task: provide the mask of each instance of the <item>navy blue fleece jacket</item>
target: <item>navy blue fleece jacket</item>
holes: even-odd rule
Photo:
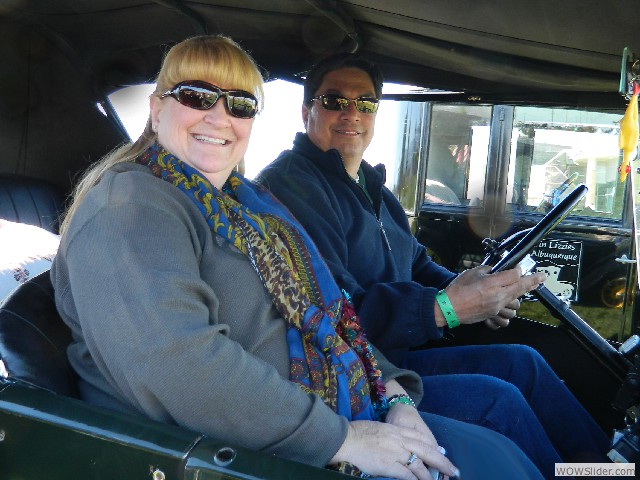
[[[327,262],[338,284],[351,295],[369,338],[392,362],[400,363],[408,350],[429,340],[441,337],[442,331],[435,325],[434,310],[436,292],[450,282],[455,275],[433,262],[412,234],[404,210],[391,191],[384,186],[385,172],[383,164],[373,167],[363,161],[361,166],[370,199],[347,173],[337,150],[323,152],[312,143],[306,134],[298,133],[292,149],[282,152],[278,158],[261,172],[256,181],[266,186],[287,206],[307,230]]]

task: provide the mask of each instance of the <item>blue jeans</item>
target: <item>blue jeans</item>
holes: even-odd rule
[[[424,397],[418,409],[485,427],[501,433],[512,440],[525,452],[546,478],[554,478],[554,462],[608,462],[606,455],[610,443],[607,436],[540,355],[532,348],[521,345],[482,345],[427,349],[410,352],[406,357],[402,367],[415,371],[423,377]]]
[[[437,415],[421,412],[422,417],[433,433],[439,444],[447,450],[447,456],[460,471],[460,480],[542,480],[543,477],[531,461],[511,440],[491,430]]]

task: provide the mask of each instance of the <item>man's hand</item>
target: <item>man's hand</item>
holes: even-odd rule
[[[508,327],[510,320],[516,316],[517,310],[520,306],[520,301],[516,299],[499,311],[497,315],[485,320],[485,325],[494,330],[503,327]]]
[[[470,324],[485,320],[489,327],[496,328],[507,326],[510,319],[514,317],[520,305],[518,298],[544,282],[546,275],[542,273],[538,273],[522,276],[519,267],[493,274],[489,273],[491,267],[481,266],[466,271],[457,276],[445,290],[460,323]],[[439,327],[445,326],[446,322],[438,305],[435,305],[436,323]]]

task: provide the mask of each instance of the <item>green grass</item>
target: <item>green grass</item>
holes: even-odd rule
[[[571,309],[582,318],[604,338],[618,341],[622,341],[629,337],[631,328],[630,321],[626,323],[622,337],[620,339],[620,332],[623,322],[623,318],[622,309],[618,308],[596,307],[587,307],[576,305],[572,305]],[[550,314],[551,313],[539,302],[533,302],[527,301],[522,303],[521,307],[518,311],[519,316],[554,325],[562,323]]]

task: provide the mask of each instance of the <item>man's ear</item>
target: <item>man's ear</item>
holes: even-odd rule
[[[306,104],[302,104],[302,117],[303,123],[306,130],[309,112],[309,108]]]

